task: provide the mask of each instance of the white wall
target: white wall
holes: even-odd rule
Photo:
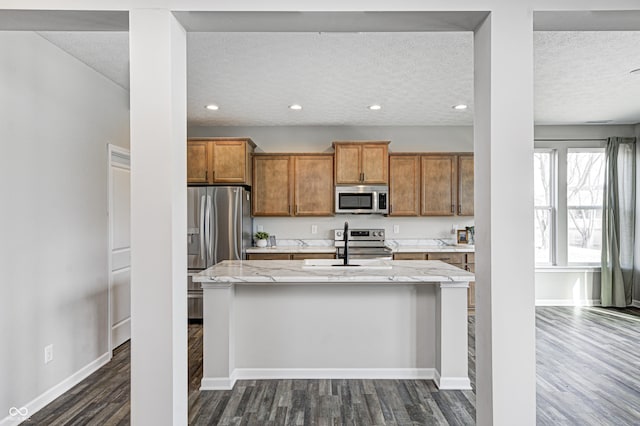
[[[0,375],[0,422],[12,406],[22,407],[108,352],[107,279],[107,142],[127,147],[129,138],[128,93],[116,85],[32,32],[0,32],[0,115],[3,123],[0,127],[0,200]],[[44,346],[53,343],[54,360],[45,366],[43,356]]]
[[[335,140],[390,140],[389,152],[473,152],[473,128],[469,126],[275,126],[253,127],[203,127],[191,126],[188,130],[188,137],[236,136],[241,137],[251,137],[261,152],[332,152],[331,142]],[[473,225],[473,217],[421,217],[399,218],[365,215],[338,215],[334,217],[308,218],[255,218],[254,226],[263,226],[264,230],[278,238],[333,239],[332,230],[343,226],[346,219],[352,228],[365,227],[377,227],[386,229],[388,239],[425,238],[454,238],[450,231],[454,227],[462,228]],[[311,234],[311,225],[318,225],[318,234]],[[399,233],[393,233],[393,225],[400,225]]]

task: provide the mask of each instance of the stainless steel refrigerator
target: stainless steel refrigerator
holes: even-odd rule
[[[253,225],[251,216],[250,199],[250,192],[243,187],[235,186],[196,186],[188,188],[188,313],[189,319],[202,319],[203,292],[198,283],[193,283],[191,276],[224,260],[235,260],[246,259],[246,248],[251,246]]]

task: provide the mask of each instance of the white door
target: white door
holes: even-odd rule
[[[112,350],[128,340],[131,335],[130,282],[130,155],[128,150],[112,145],[108,145],[109,157],[109,296],[109,323],[110,349]]]

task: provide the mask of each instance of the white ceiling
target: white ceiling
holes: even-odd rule
[[[472,32],[453,32],[325,33],[207,32],[188,32],[188,124],[208,126],[240,125],[471,125],[473,120],[473,47]],[[539,31],[534,33],[535,59],[535,124],[583,124],[588,121],[611,120],[610,124],[634,124],[640,122],[640,75],[631,75],[628,71],[640,67],[640,32]],[[123,87],[128,89],[128,34],[124,32],[40,32],[42,36]],[[471,108],[461,112],[450,109],[456,103],[467,103]],[[216,113],[203,108],[207,103],[216,103],[221,107]],[[303,111],[291,111],[286,107],[294,102],[303,105]],[[382,111],[370,111],[366,107],[374,103],[382,104]]]

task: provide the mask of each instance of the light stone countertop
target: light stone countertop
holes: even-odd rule
[[[429,252],[458,252],[467,253],[476,251],[474,245],[462,244],[452,244],[441,239],[403,239],[399,240],[387,239],[386,244],[394,253]],[[264,248],[254,247],[247,248],[246,252],[256,254],[261,253],[265,254],[278,253],[335,253],[334,240],[298,240],[285,239],[277,241],[277,247],[268,247]]]
[[[474,245],[462,244],[457,245],[399,245],[395,247],[391,247],[394,253],[424,252],[461,252],[466,253],[471,252],[475,252],[475,248]]]
[[[395,282],[399,284],[416,283],[467,283],[474,280],[474,274],[440,261],[379,261],[378,264],[392,266],[388,269],[364,268],[346,268],[334,267],[312,268],[304,267],[304,261],[284,260],[264,260],[243,261],[235,260],[221,262],[208,269],[193,276],[193,282],[201,282],[203,288],[214,288],[221,284],[239,283],[254,284],[293,283],[325,283],[329,284],[352,283],[387,283]],[[356,259],[351,263],[357,263]]]

